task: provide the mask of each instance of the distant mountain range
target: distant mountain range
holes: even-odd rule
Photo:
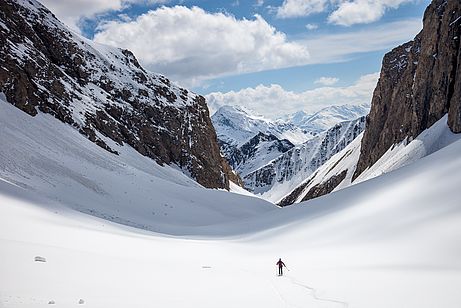
[[[365,121],[363,116],[369,111],[366,105],[355,106],[351,105],[326,107],[311,115],[301,112],[288,116],[284,120],[280,119],[272,121],[241,107],[227,106],[221,107],[212,117],[212,121],[217,133],[221,151],[231,166],[243,180],[246,189],[271,201],[276,202],[289,192],[333,155],[341,150],[363,131]]]
[[[314,136],[309,133],[304,131],[300,128],[292,123],[281,120],[270,120],[261,116],[257,115],[253,112],[243,107],[237,106],[223,106],[214,113],[211,118],[219,140],[240,148],[243,145],[259,133],[273,135],[279,139],[286,139],[295,144],[301,144]]]
[[[291,123],[297,127],[301,128],[304,131],[309,132],[312,134],[316,134],[326,130],[341,122],[353,120],[365,115],[370,111],[370,104],[363,104],[361,105],[335,105],[324,108],[316,112],[311,114],[301,111],[295,113],[287,117],[287,122]]]

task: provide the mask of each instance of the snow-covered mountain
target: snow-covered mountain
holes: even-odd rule
[[[461,140],[461,134],[456,134],[451,131],[447,124],[447,116],[445,116],[423,132],[413,140],[406,139],[390,148],[377,162],[360,174],[360,176],[353,180],[353,176],[356,170],[359,159],[361,145],[363,134],[362,134],[340,152],[335,155],[322,166],[314,173],[279,202],[279,206],[285,206],[319,197],[371,179],[393,171],[400,168],[413,163],[446,147],[455,142]]]
[[[221,157],[216,135],[212,125],[204,98],[172,83],[164,76],[148,72],[141,67],[133,54],[129,51],[97,44],[71,31],[40,3],[34,0],[1,0],[0,5],[0,92],[4,93],[8,102],[32,116],[42,113],[51,114],[57,119],[70,125],[93,142],[115,155],[120,154],[108,140],[120,145],[126,144],[161,164],[175,165],[204,186],[215,188],[229,188],[229,180],[235,177],[225,160]]]
[[[307,178],[334,155],[342,150],[358,136],[363,130],[365,126],[365,116],[353,121],[343,122],[338,124],[301,145],[295,147],[286,152],[262,167],[242,177],[246,188],[255,193],[272,202],[277,202]]]
[[[309,114],[303,111],[300,111],[288,116],[286,120],[305,131],[310,132],[313,134],[317,134],[330,128],[341,122],[354,120],[360,117],[367,115],[370,109],[370,104],[356,105],[345,105],[335,105],[324,108],[312,114]]]
[[[354,142],[351,147],[336,156],[283,199],[280,204],[284,205],[314,198],[390,171],[415,161],[447,145],[458,137],[452,133],[461,133],[461,73],[459,63],[461,48],[459,41],[461,33],[461,2],[453,1],[435,0],[427,9],[425,13],[423,29],[413,40],[395,48],[384,56],[379,80],[373,96],[365,130],[360,142]]]
[[[176,168],[167,165],[161,166],[130,147],[122,146],[107,138],[106,143],[120,155],[114,155],[87,139],[74,128],[59,121],[48,114],[40,113],[32,117],[4,101],[0,98],[0,144],[5,145],[0,148],[0,181],[6,181],[33,193],[39,198],[44,198],[63,205],[67,208],[125,225],[152,231],[174,234],[181,234],[189,227],[229,222],[275,209],[273,205],[263,200],[252,201],[252,198],[216,190],[207,190]],[[216,203],[215,199],[222,200]]]
[[[226,105],[218,109],[211,117],[214,128],[215,127],[219,140],[223,141],[227,144],[234,145],[239,148],[259,133],[263,133],[267,135],[273,135],[281,140],[286,139],[295,144],[301,144],[313,137],[310,133],[306,132],[292,124],[281,120],[274,121],[267,119],[262,116],[257,115],[243,107]]]
[[[368,109],[365,105],[361,106],[344,105],[325,108],[314,114],[308,115],[301,111],[283,120],[272,121],[256,115],[242,107],[228,106],[221,107],[212,117],[213,124],[216,129],[221,150],[228,162],[244,181],[244,186],[251,191],[264,196],[272,196],[271,189],[277,183],[281,184],[296,177],[296,181],[290,184],[288,190],[282,190],[276,194],[280,197],[289,192],[291,187],[301,180],[297,178],[308,175],[327,160],[332,154],[330,150],[339,151],[353,139],[335,139],[338,132],[338,127],[349,128],[347,121],[353,121],[367,113]],[[353,132],[351,136],[355,136],[363,130],[363,126],[359,125],[358,130]],[[269,201],[279,201],[270,197]],[[358,122],[363,123],[363,119]]]
[[[261,132],[239,147],[232,144],[229,144],[219,139],[218,140],[222,152],[233,169],[238,173],[240,177],[243,177],[265,165],[271,161],[294,147],[294,145],[289,141],[285,139],[281,140],[272,134],[268,135]]]

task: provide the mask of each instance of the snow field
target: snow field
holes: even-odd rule
[[[0,143],[9,145],[0,150],[0,307],[126,307],[335,307],[458,308],[461,302],[461,246],[461,207],[459,191],[461,184],[461,141],[457,140],[410,165],[317,199],[279,210],[261,199],[224,192],[203,189],[172,167],[161,167],[127,148],[120,148],[121,156],[116,156],[104,151],[71,129],[47,116],[30,117],[0,101]],[[284,277],[277,277],[275,263],[280,256],[290,269]],[[173,206],[166,217],[153,215],[149,211],[162,209],[165,202]],[[37,256],[45,258],[47,262],[35,262]],[[116,212],[119,219],[111,217]]]

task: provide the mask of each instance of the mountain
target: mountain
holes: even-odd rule
[[[241,107],[229,106],[222,106],[212,117],[212,121],[217,133],[221,151],[231,166],[244,181],[244,187],[253,192],[266,196],[273,195],[269,191],[275,186],[287,182],[288,187],[283,188],[275,195],[279,197],[289,192],[296,182],[301,182],[303,177],[308,175],[327,160],[333,154],[340,150],[351,141],[351,136],[357,136],[363,129],[360,125],[356,126],[356,119],[366,114],[368,110],[366,106],[341,105],[325,108],[309,116],[302,111],[288,117],[284,120],[272,121],[256,115]],[[338,138],[338,134],[349,135],[344,139]],[[344,133],[342,129],[352,129],[352,133]],[[272,196],[268,200],[279,201]],[[293,178],[297,179],[293,182],[289,182]],[[351,122],[346,124],[345,119]]]
[[[338,124],[301,145],[296,146],[260,168],[242,177],[246,188],[256,194],[260,194],[264,198],[273,202],[278,202],[287,194],[301,183],[334,155],[342,150],[358,136],[363,131],[365,124],[365,116],[353,121],[343,122]]]
[[[71,126],[93,142],[114,155],[120,154],[114,145],[129,145],[141,154],[150,158],[160,164],[175,165],[204,186],[212,188],[229,188],[229,179],[236,179],[227,163],[221,156],[219,147],[204,98],[172,83],[164,76],[148,72],[140,66],[134,55],[129,51],[101,45],[84,38],[68,29],[49,10],[34,0],[0,0],[0,92],[4,93],[7,101],[31,116],[46,113]]]
[[[424,131],[413,140],[406,139],[390,148],[380,159],[353,181],[353,176],[356,169],[359,158],[363,133],[340,152],[335,155],[322,166],[313,174],[280,201],[278,205],[284,206],[305,201],[322,196],[371,179],[393,171],[413,163],[442,149],[460,140],[461,140],[461,134],[456,134],[452,132],[447,124],[447,114],[429,128]]]
[[[379,80],[374,92],[370,112],[366,120],[366,126],[360,142],[356,141],[334,157],[314,174],[306,179],[278,203],[283,206],[317,197],[392,171],[429,155],[460,138],[455,133],[461,133],[461,79],[460,75],[461,53],[460,45],[461,29],[461,3],[457,1],[446,1],[438,0],[432,2],[425,12],[423,30],[411,41],[395,48],[384,56]]]
[[[367,104],[359,105],[349,105],[330,106],[322,109],[312,114],[309,114],[303,111],[300,111],[291,115],[287,119],[287,121],[302,129],[302,130],[317,134],[330,128],[341,122],[350,121],[366,115],[368,114],[370,108]]]
[[[12,183],[24,193],[28,191],[38,200],[44,200],[42,204],[61,204],[60,208],[87,214],[120,224],[145,230],[179,235],[189,228],[234,221],[276,209],[273,205],[266,201],[223,191],[206,189],[176,167],[167,165],[161,166],[132,148],[120,145],[113,141],[107,140],[110,147],[120,154],[115,155],[98,146],[71,126],[56,120],[52,115],[40,112],[34,118],[5,102],[0,96],[0,143],[7,146],[0,147],[0,183]],[[0,203],[0,208],[6,204]]]
[[[313,137],[309,132],[305,132],[294,125],[281,120],[273,121],[258,115],[242,107],[226,105],[221,107],[213,114],[211,118],[219,139],[227,144],[234,145],[239,148],[260,132],[269,135],[273,135],[281,140],[286,139],[295,144],[300,144]]]
[[[429,6],[424,13],[423,29],[413,40],[394,49],[384,56],[379,80],[374,93],[364,135],[362,141],[361,152],[354,178],[356,178],[380,159],[388,149],[406,139],[410,141],[447,114],[449,127],[455,133],[461,132],[461,51],[460,47],[461,31],[461,2],[457,0],[434,0]]]
[[[265,134],[261,132],[239,147],[225,142],[218,139],[220,146],[222,152],[233,169],[238,173],[240,177],[243,177],[265,165],[282,154],[293,148],[294,146],[291,142],[285,139],[281,140],[271,134]]]

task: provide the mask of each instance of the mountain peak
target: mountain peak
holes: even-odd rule
[[[267,119],[262,116],[254,114],[253,112],[246,108],[241,106],[232,106],[226,105],[216,111],[211,118],[218,135],[218,138],[227,143],[241,146],[260,132],[273,135],[280,139],[286,139],[295,144],[303,143],[311,137],[293,124],[282,121],[274,121]]]

